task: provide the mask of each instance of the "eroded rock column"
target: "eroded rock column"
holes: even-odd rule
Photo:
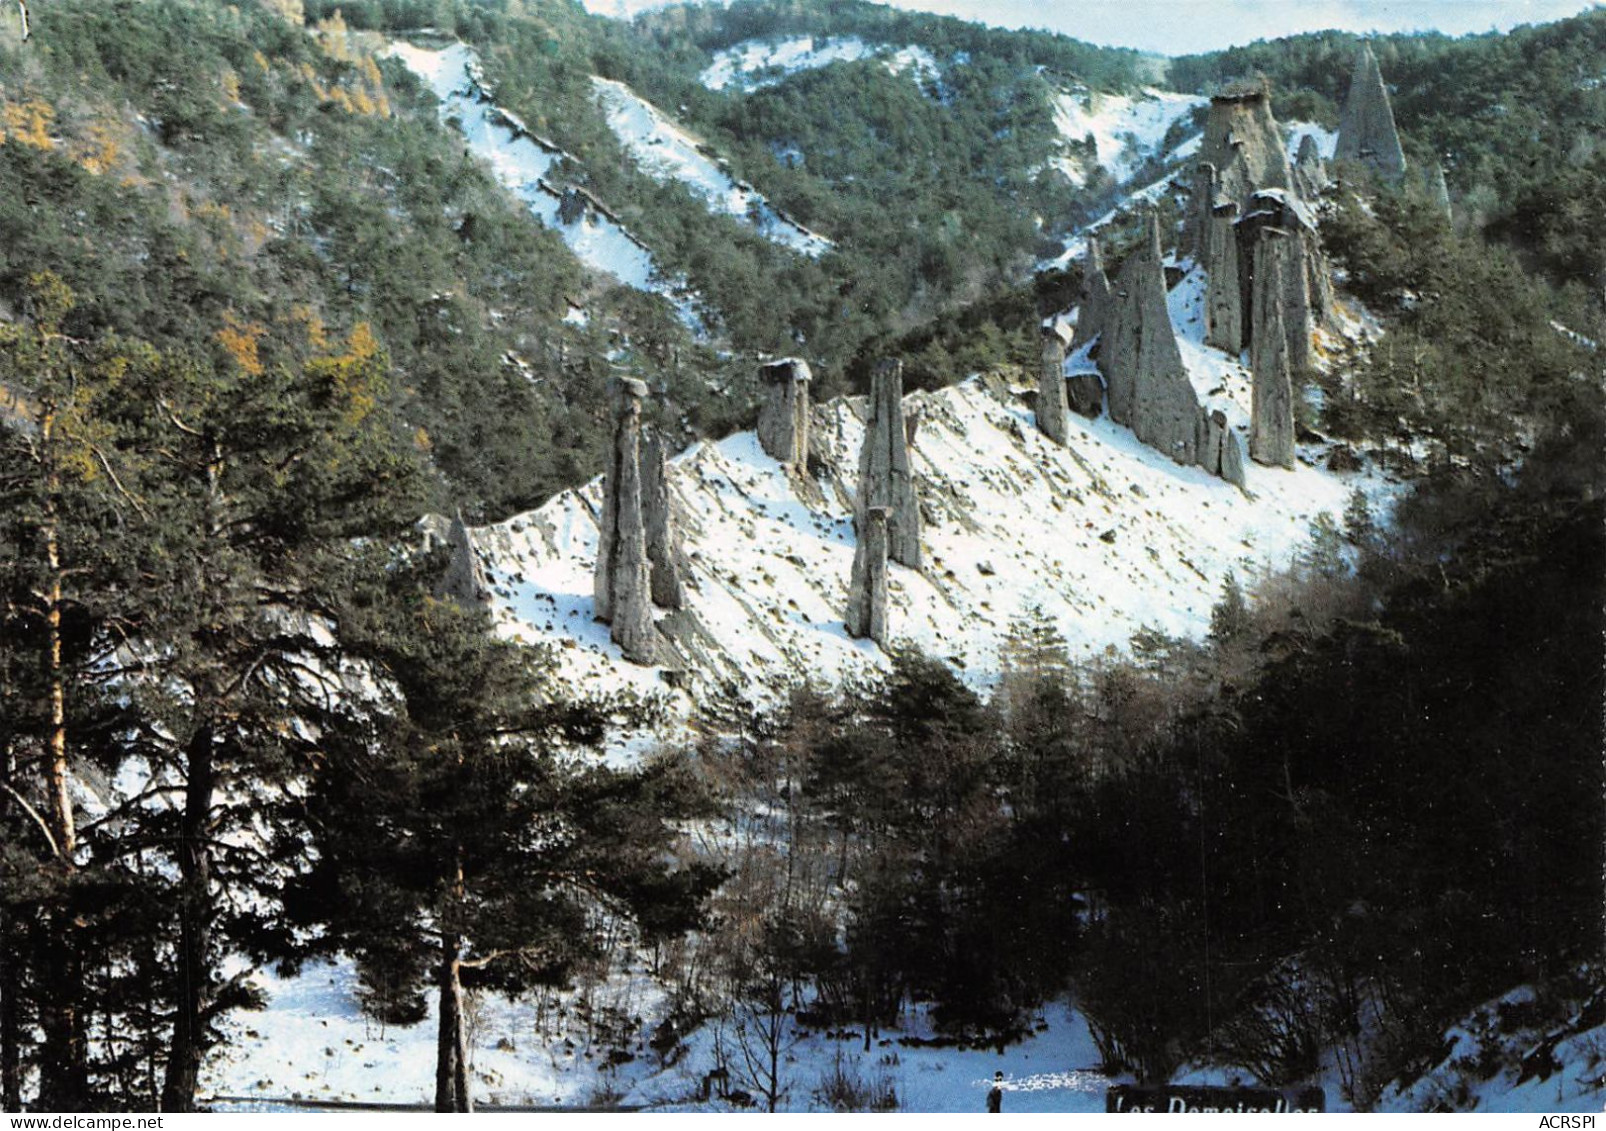
[[[1069,350],[1074,352],[1101,334],[1105,327],[1111,296],[1111,286],[1104,267],[1101,247],[1097,237],[1089,237],[1083,264],[1083,279],[1076,326]]]
[[[656,656],[656,631],[652,622],[645,518],[643,513],[640,456],[640,406],[648,390],[640,380],[615,377],[610,383],[610,403],[614,426],[610,455],[603,479],[603,503],[598,535],[598,549],[594,580],[594,607],[597,618],[611,625],[611,637],[627,658],[638,663],[653,663]]]
[[[1061,446],[1067,443],[1067,423],[1068,405],[1064,372],[1065,342],[1057,325],[1049,324],[1042,328],[1041,353],[1036,416],[1038,426],[1045,436]]]
[[[1207,344],[1236,356],[1242,350],[1244,342],[1242,300],[1238,245],[1235,230],[1239,209],[1235,202],[1227,201],[1212,209],[1206,232],[1203,262],[1207,274],[1205,304]]]
[[[453,600],[465,605],[488,601],[491,595],[487,577],[470,533],[459,510],[454,516],[447,535],[450,557],[446,571],[436,589],[436,595],[441,598]]]
[[[910,568],[918,569],[921,563],[919,510],[910,465],[908,441],[902,401],[902,361],[888,359],[877,363],[873,371],[859,472],[859,492],[856,507],[856,524],[862,535],[864,514],[871,508],[886,507],[888,557]]]
[[[1249,457],[1262,464],[1292,468],[1294,462],[1294,432],[1292,376],[1282,296],[1288,276],[1298,268],[1293,259],[1294,238],[1277,228],[1262,228],[1257,234],[1254,264],[1255,281],[1251,339],[1252,396]]]
[[[1406,164],[1388,94],[1376,59],[1369,45],[1363,44],[1357,54],[1349,91],[1342,109],[1334,159],[1353,161],[1363,164],[1388,180],[1398,181],[1404,172]]]
[[[758,438],[764,451],[780,462],[801,470],[807,467],[809,451],[810,388],[811,372],[807,363],[799,359],[780,359],[762,367],[759,374],[763,393],[757,428]]]
[[[871,639],[883,647],[888,644],[887,621],[888,601],[887,588],[890,507],[872,506],[865,509],[857,527],[857,540],[849,588],[849,597],[845,626],[851,636]]]
[[[666,445],[656,430],[648,429],[641,447],[641,475],[646,547],[650,579],[650,594],[653,604],[666,609],[680,609],[684,602],[683,578],[685,571],[685,561],[668,487]]]

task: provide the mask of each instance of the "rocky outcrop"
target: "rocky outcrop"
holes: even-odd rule
[[[1441,209],[1446,218],[1451,218],[1451,201],[1442,162],[1434,161],[1433,165],[1424,173],[1426,190],[1430,200]]]
[[[613,433],[608,462],[602,480],[603,502],[599,524],[597,556],[594,577],[594,608],[597,618],[611,625],[611,638],[631,662],[652,663],[658,658],[657,634],[652,620],[646,527],[644,514],[640,454],[640,405],[648,390],[641,381],[615,377],[610,384],[610,405],[613,421]]]
[[[799,359],[781,359],[762,366],[759,375],[763,394],[757,426],[758,439],[764,451],[780,462],[801,470],[806,469],[808,458],[811,372],[807,363]]]
[[[902,404],[902,362],[895,360],[882,360],[873,369],[859,469],[859,489],[856,504],[856,528],[863,539],[865,515],[875,507],[888,507],[886,538],[889,558],[916,570],[921,565],[920,516],[910,465],[907,433]]]
[[[643,516],[650,581],[650,593],[653,604],[666,609],[680,609],[684,602],[684,577],[687,572],[687,565],[681,544],[668,488],[666,447],[663,439],[655,430],[648,430],[642,443],[640,472]]]
[[[1307,133],[1302,137],[1293,167],[1294,186],[1300,197],[1307,201],[1315,201],[1329,185],[1329,176],[1314,135]]]
[[[850,580],[848,606],[844,624],[850,636],[868,638],[885,647],[887,643],[889,521],[892,510],[883,506],[872,506],[865,509],[858,524],[857,541]]]
[[[1205,260],[1209,235],[1209,221],[1217,201],[1217,171],[1215,165],[1202,161],[1196,166],[1189,202],[1184,220],[1184,236],[1183,245],[1196,261],[1201,263]]]
[[[1272,191],[1254,194],[1251,213],[1238,225],[1239,265],[1248,265],[1246,309],[1251,312],[1250,347],[1252,358],[1264,345],[1257,343],[1255,326],[1263,321],[1257,309],[1269,303],[1279,306],[1285,337],[1284,347],[1291,370],[1297,375],[1306,372],[1314,362],[1313,337],[1317,324],[1329,316],[1332,306],[1329,272],[1317,234],[1308,220],[1308,211],[1291,200],[1286,192]],[[1259,275],[1261,235],[1267,230],[1276,231],[1285,242],[1278,247],[1279,269],[1274,279]]]
[[[1239,209],[1235,202],[1228,201],[1214,207],[1204,230],[1204,245],[1201,262],[1207,276],[1205,302],[1206,344],[1237,356],[1244,346],[1244,325],[1238,242],[1235,230]]]
[[[1065,380],[1067,403],[1072,410],[1081,415],[1090,418],[1097,418],[1102,410],[1104,388],[1100,373],[1083,371],[1071,374]]]
[[[448,566],[435,591],[437,597],[453,600],[464,605],[472,605],[490,600],[491,595],[488,580],[472,537],[459,511],[455,515],[446,534],[446,543],[450,551]]]
[[[1201,445],[1199,463],[1207,471],[1239,487],[1245,486],[1245,461],[1240,437],[1230,426],[1225,412],[1214,408],[1203,417],[1204,436]]]
[[[1200,423],[1198,400],[1184,366],[1169,315],[1157,217],[1151,211],[1146,220],[1146,239],[1121,267],[1098,364],[1106,379],[1111,419],[1130,426],[1139,439],[1183,464],[1197,463]]]
[[[1038,394],[1036,404],[1036,419],[1039,429],[1053,442],[1063,445],[1067,442],[1067,415],[1069,410],[1064,369],[1066,341],[1058,324],[1051,322],[1042,327]]]
[[[1292,173],[1277,125],[1271,111],[1269,93],[1262,85],[1241,88],[1212,97],[1198,161],[1214,167],[1216,184],[1211,207],[1222,201],[1233,201],[1246,210],[1252,192],[1268,188],[1293,188]]]
[[[1286,290],[1296,285],[1291,279],[1300,275],[1295,257],[1298,239],[1282,229],[1268,227],[1258,230],[1254,253],[1255,300],[1252,307],[1251,353],[1252,395],[1249,456],[1261,464],[1291,468],[1294,463],[1294,432],[1292,371],[1284,319]],[[1303,287],[1303,277],[1299,277],[1297,285]]]
[[[1349,91],[1341,113],[1335,160],[1359,162],[1389,180],[1397,182],[1407,168],[1387,90],[1376,59],[1369,45],[1363,44],[1356,58]]]
[[[1083,279],[1076,326],[1069,350],[1074,352],[1100,335],[1104,328],[1111,297],[1111,286],[1104,268],[1101,247],[1096,237],[1089,237],[1083,264]]]

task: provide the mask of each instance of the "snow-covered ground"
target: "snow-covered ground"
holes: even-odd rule
[[[733,216],[749,223],[767,238],[808,256],[818,257],[832,247],[831,241],[782,215],[753,186],[737,182],[718,161],[708,155],[703,144],[672,121],[667,115],[622,83],[593,76],[593,83],[611,129],[646,173],[661,181],[674,180],[684,184],[714,212]]]
[[[649,249],[609,216],[591,208],[566,224],[559,215],[562,191],[547,178],[564,153],[538,139],[515,116],[498,107],[482,87],[477,53],[461,42],[435,49],[397,41],[387,51],[425,81],[440,101],[441,119],[458,127],[475,156],[486,162],[499,180],[545,225],[555,230],[583,263],[637,289],[666,295],[690,325],[701,325],[685,280],[665,277],[658,269]]]
[[[1054,621],[1079,661],[1116,653],[1145,625],[1175,635],[1202,635],[1229,570],[1247,582],[1257,571],[1287,565],[1319,514],[1340,515],[1357,480],[1302,463],[1292,471],[1250,466],[1247,493],[1195,468],[1176,465],[1109,420],[1072,417],[1069,447],[1058,447],[1040,434],[1026,401],[996,380],[976,378],[949,389],[911,394],[906,407],[922,414],[911,457],[924,517],[924,567],[917,571],[893,564],[889,586],[891,636],[950,662],[975,684],[989,685],[999,672],[999,647],[1012,624],[1036,606]],[[804,679],[834,683],[885,665],[888,657],[871,642],[849,638],[842,624],[853,550],[852,513],[865,402],[855,397],[815,406],[812,441],[819,478],[788,471],[762,452],[752,432],[698,445],[670,462],[669,487],[691,565],[687,608],[668,618],[678,639],[696,641],[683,658],[696,697],[726,693],[762,703]],[[503,632],[554,647],[570,684],[628,689],[644,697],[673,698],[656,671],[626,663],[591,614],[600,486],[594,481],[531,512],[474,533],[490,573]],[[1205,381],[1227,376],[1230,396],[1245,396],[1246,379],[1224,356]]]
[[[723,1110],[731,1104],[698,1098],[704,1076],[723,1058],[732,1065],[732,1088],[752,1090],[741,1078],[735,1033],[711,1023],[685,1036],[685,1048],[664,1059],[647,1044],[666,1007],[663,992],[639,973],[592,987],[583,1007],[574,994],[540,1003],[485,994],[471,1000],[471,1080],[477,1104],[579,1106],[605,1103],[662,1110]],[[349,962],[312,967],[293,979],[257,976],[272,1001],[268,1011],[232,1015],[229,1046],[205,1069],[202,1094],[255,1101],[218,1105],[220,1110],[273,1109],[272,1099],[428,1105],[433,1100],[436,1028],[433,1002],[428,1017],[412,1027],[384,1026],[361,1015],[355,997],[356,977]],[[924,1011],[914,1011],[901,1030],[882,1033],[866,1054],[859,1039],[840,1039],[789,1027],[782,1063],[783,1111],[822,1110],[821,1083],[837,1072],[868,1085],[889,1085],[903,1111],[981,1112],[995,1071],[1005,1072],[1006,1112],[1102,1111],[1108,1079],[1097,1071],[1098,1055],[1082,1015],[1061,1001],[1044,1007],[1033,1035],[1002,1050],[932,1044],[935,1034]]]
[[[799,36],[776,41],[749,41],[720,51],[698,78],[710,90],[721,91],[734,87],[747,92],[778,84],[791,75],[839,62],[850,62],[868,58],[880,58],[892,74],[908,73],[922,83],[940,77],[940,69],[935,58],[925,48],[910,46],[896,49],[886,45],[870,45],[856,37],[817,38],[810,36]]]
[[[1081,89],[1057,93],[1053,101],[1055,124],[1066,143],[1082,143],[1091,138],[1094,144],[1096,164],[1107,170],[1116,183],[1125,184],[1145,161],[1156,155],[1171,126],[1208,102],[1205,98],[1148,88],[1136,95],[1108,94]],[[1081,156],[1067,151],[1053,162],[1075,185],[1085,184],[1091,171]]]
[[[722,1061],[739,1066],[732,1029],[710,1022],[683,1037],[684,1047],[663,1058],[648,1043],[666,1009],[665,993],[637,969],[560,996],[512,1001],[491,993],[471,997],[471,1080],[477,1104],[583,1106],[602,1103],[669,1111],[723,1110],[730,1104],[698,1098],[704,1077]],[[913,1009],[900,1030],[884,1031],[866,1053],[860,1033],[835,1037],[790,1026],[782,1048],[783,1111],[823,1110],[822,1083],[837,1074],[895,1096],[899,1110],[911,1112],[981,1112],[995,1070],[1005,1073],[1004,1112],[1103,1112],[1105,1089],[1131,1080],[1105,1077],[1085,1017],[1063,999],[1043,1007],[1028,1038],[1004,1048],[962,1048],[938,1043],[925,1011]],[[428,1105],[433,1100],[436,1024],[432,1002],[428,1018],[410,1027],[384,1026],[360,1015],[353,968],[342,962],[308,968],[294,979],[257,975],[271,1005],[261,1013],[235,1013],[227,1022],[230,1041],[202,1074],[203,1094],[252,1100],[218,1105],[219,1110],[274,1110],[273,1099]],[[1501,1026],[1500,1015],[1535,998],[1524,986],[1477,1010],[1448,1033],[1448,1054],[1418,1079],[1386,1088],[1375,1106],[1381,1111],[1595,1112],[1606,1098],[1606,1025],[1587,1015],[1553,1032]],[[1339,1070],[1329,1060],[1317,1078],[1329,1111],[1352,1111]],[[1177,1084],[1220,1085],[1244,1082],[1241,1072],[1195,1066],[1178,1075]],[[731,1086],[751,1091],[735,1069]],[[1517,1065],[1525,1056],[1534,1067],[1525,1074]]]

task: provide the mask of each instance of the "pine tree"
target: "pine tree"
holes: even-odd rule
[[[318,861],[292,888],[291,908],[299,922],[324,926],[324,947],[353,955],[372,994],[406,1017],[420,1017],[426,990],[437,998],[436,1110],[472,1110],[462,997],[465,986],[480,985],[511,992],[560,980],[572,963],[592,948],[598,914],[630,914],[652,934],[676,934],[695,924],[698,903],[717,877],[705,868],[670,869],[668,851],[674,838],[668,819],[686,811],[691,796],[674,765],[657,761],[636,771],[614,771],[574,753],[602,737],[597,710],[542,696],[542,671],[529,650],[492,637],[485,612],[429,597],[432,574],[397,566],[383,587],[358,594],[342,613],[344,626],[383,685],[388,699],[370,718],[327,735],[307,804]]]

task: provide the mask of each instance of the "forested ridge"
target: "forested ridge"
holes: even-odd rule
[[[1221,1066],[1269,1085],[1299,1082],[1334,1057],[1357,1109],[1440,1059],[1446,1026],[1518,984],[1539,988],[1512,1030],[1569,1025],[1601,1002],[1602,578],[1606,568],[1599,238],[1602,13],[1497,37],[1390,37],[1376,44],[1413,163],[1443,162],[1454,208],[1351,174],[1326,202],[1321,238],[1382,335],[1316,377],[1304,423],[1413,484],[1387,517],[1358,497],[1290,569],[1232,580],[1203,641],[1140,632],[1127,654],[1076,665],[1046,617],[1013,626],[1000,685],[980,693],[940,661],[907,652],[865,686],[799,688],[785,707],[619,770],[596,747],[632,708],[600,688],[580,703],[549,695],[547,654],[493,637],[486,612],[440,597],[444,554],[417,529],[430,510],[500,518],[600,469],[609,375],[646,379],[672,436],[717,436],[750,422],[757,358],[795,351],[818,363],[820,393],[848,390],[882,353],[908,356],[913,385],[1035,366],[1038,323],[1080,280],[1030,277],[1045,232],[1070,230],[1113,190],[1043,178],[1053,83],[1131,91],[1150,74],[1135,54],[846,2],[667,9],[625,25],[535,0],[154,0],[33,3],[32,38],[0,35],[0,841],[0,1108],[192,1110],[232,1013],[264,1006],[241,963],[290,971],[335,955],[356,963],[362,1008],[385,1025],[437,1022],[436,1106],[466,1109],[471,998],[565,985],[621,938],[670,992],[660,1057],[706,1023],[744,1034],[747,1090],[773,1110],[789,1090],[778,1051],[788,1025],[876,1040],[922,1007],[952,1042],[1003,1043],[1027,1033],[1044,1001],[1073,994],[1111,1072],[1156,1081],[1187,1065]],[[427,30],[474,44],[503,103],[572,154],[561,174],[596,194],[703,296],[717,325],[700,340],[662,300],[589,273],[467,154],[418,81],[380,50],[387,36]],[[838,243],[818,261],[790,253],[637,169],[591,99],[591,75],[618,78],[680,116],[781,207]],[[1202,92],[1255,73],[1270,78],[1280,117],[1334,123],[1355,40],[1335,33],[1173,61],[1170,83]],[[723,95],[696,81],[716,49],[802,33],[926,48],[942,68],[925,86],[866,58]],[[750,840],[684,837],[699,827],[744,829]]]

